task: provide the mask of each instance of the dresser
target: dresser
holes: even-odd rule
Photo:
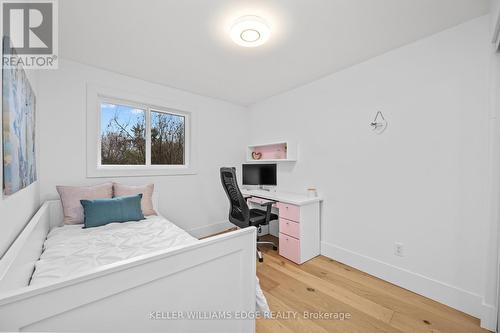
[[[270,201],[277,202],[273,206],[273,211],[279,215],[279,254],[284,257],[298,264],[301,264],[310,259],[320,254],[320,235],[321,209],[322,199],[319,197],[309,197],[306,195],[284,192],[271,192],[260,190],[243,190],[241,192],[252,206],[261,204]]]

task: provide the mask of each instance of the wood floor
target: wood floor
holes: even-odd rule
[[[256,323],[257,333],[298,332],[330,333],[367,332],[371,333],[382,332],[442,332],[459,333],[490,332],[479,327],[479,320],[456,310],[391,284],[333,260],[320,256],[301,265],[297,265],[279,256],[277,252],[263,247],[264,263],[257,262],[257,273],[263,290],[272,311],[277,311],[276,319],[258,319]],[[340,320],[336,319],[306,319],[303,315],[305,311],[316,315],[336,313],[350,314],[350,319]]]

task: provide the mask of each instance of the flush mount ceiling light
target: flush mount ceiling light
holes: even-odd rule
[[[254,47],[259,46],[265,43],[268,39],[270,35],[270,28],[266,21],[261,18],[257,16],[243,16],[236,20],[233,24],[231,28],[231,37],[234,42],[239,45],[245,47]]]

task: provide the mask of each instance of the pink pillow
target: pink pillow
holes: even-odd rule
[[[80,224],[84,222],[84,217],[83,208],[79,200],[85,199],[89,200],[93,199],[108,198],[112,198],[113,190],[113,183],[105,183],[93,186],[58,186],[56,187],[61,199],[64,215],[64,224]]]
[[[152,199],[154,188],[154,184],[141,185],[139,186],[125,185],[117,183],[113,183],[114,197],[142,194],[141,207],[144,216],[157,215],[156,211],[154,209]]]

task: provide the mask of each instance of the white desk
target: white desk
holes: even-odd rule
[[[246,197],[249,206],[259,205],[267,201],[274,201],[277,203],[273,207],[277,211],[279,218],[279,251],[280,255],[294,262],[300,264],[320,254],[320,205],[323,200],[319,197],[310,197],[301,194],[285,192],[275,192],[260,190],[251,190],[241,189],[242,194]]]
[[[307,195],[295,193],[287,192],[276,192],[261,190],[253,190],[241,189],[242,194],[246,197],[254,196],[274,201],[289,203],[295,205],[304,205],[308,204],[322,201],[322,197],[308,197]]]

